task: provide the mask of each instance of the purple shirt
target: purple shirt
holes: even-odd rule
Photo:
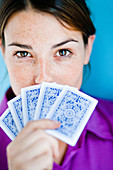
[[[56,164],[55,162],[53,165],[53,170],[113,170],[113,102],[111,101],[107,101],[100,99],[98,99],[98,104],[91,117],[86,126],[77,143],[74,147],[70,146],[68,146],[68,148],[61,166]],[[7,170],[6,148],[7,146],[11,141],[3,131],[0,127],[0,170]],[[7,101],[14,97],[14,95],[11,89],[11,87],[7,92],[1,104],[0,109],[0,115],[6,110],[7,106]]]

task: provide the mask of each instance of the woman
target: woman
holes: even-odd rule
[[[83,70],[83,66],[88,64],[92,48],[93,42],[95,38],[95,29],[90,17],[90,12],[86,5],[85,0],[50,0],[46,1],[42,0],[1,0],[0,23],[1,48],[7,67],[10,78],[11,87],[6,94],[6,95],[1,104],[1,115],[7,107],[6,102],[15,96],[20,94],[21,88],[42,83],[43,81],[52,82],[56,82],[60,84],[65,84],[76,87],[80,89],[82,81]],[[94,112],[93,115],[87,125],[77,143],[74,147],[69,146],[63,142],[45,133],[45,129],[54,129],[60,126],[59,122],[55,122],[50,120],[39,120],[28,123],[12,143],[0,128],[1,137],[0,135],[1,141],[2,156],[0,161],[1,169],[6,169],[6,160],[5,156],[6,148],[7,146],[7,154],[8,166],[10,170],[37,169],[41,170],[46,169],[63,169],[68,170],[81,169],[113,169],[113,139],[110,130],[111,126],[109,116],[104,113],[100,117],[101,110],[98,111],[100,104]],[[106,135],[98,125],[104,122],[106,124],[102,127],[106,127],[108,134]],[[104,105],[104,101],[99,102]],[[107,118],[104,120],[105,114]],[[105,157],[103,154],[106,152]]]

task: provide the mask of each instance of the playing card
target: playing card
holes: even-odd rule
[[[7,103],[8,105],[14,120],[19,132],[21,131],[24,126],[23,118],[22,105],[22,100],[21,95],[18,95],[18,96],[14,98]]]
[[[11,113],[9,109],[9,107],[2,115],[0,118],[0,126],[12,141],[13,140],[15,139],[19,132],[17,128]]]
[[[83,130],[93,111],[98,101],[95,99],[79,91],[72,87],[66,86],[65,86],[48,114],[47,113],[46,119],[50,119],[61,122],[61,126],[57,129],[55,130],[46,130],[46,132],[69,144],[69,145],[73,146],[75,145]]]
[[[55,83],[51,83],[43,82],[41,86],[40,94],[39,97],[35,113],[34,120],[40,119],[44,119],[51,108],[56,100],[57,96],[58,97],[64,86],[62,85],[57,84]]]
[[[22,102],[23,114],[24,121],[24,125],[26,125],[28,121],[30,121],[34,119],[34,115],[38,99],[40,92],[41,85],[35,85],[21,89]]]

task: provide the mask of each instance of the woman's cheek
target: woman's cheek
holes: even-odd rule
[[[54,76],[56,82],[60,84],[71,85],[69,86],[77,87],[79,90],[82,82],[83,68],[83,64],[81,60],[79,61],[74,61],[68,62],[55,68],[53,68],[53,72]]]
[[[21,88],[26,87],[32,85],[33,85],[33,72],[31,68],[24,66],[20,67],[22,66],[18,66],[17,65],[10,67],[9,65],[8,69],[10,81],[12,88],[15,94],[18,95],[20,94]]]

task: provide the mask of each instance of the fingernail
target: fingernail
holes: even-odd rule
[[[58,121],[54,121],[55,123],[56,124],[60,124],[58,125],[62,124]]]

